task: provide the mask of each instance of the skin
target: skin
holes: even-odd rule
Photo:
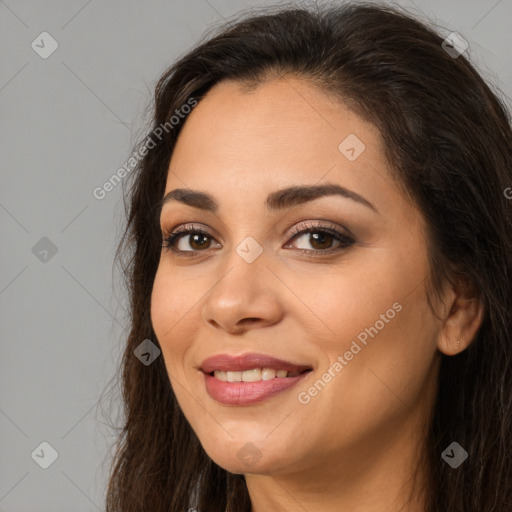
[[[441,351],[449,356],[465,349],[474,337],[482,321],[482,305],[462,286],[446,286],[439,320],[427,304],[425,280],[428,275],[426,228],[421,212],[399,192],[385,157],[379,132],[326,93],[296,76],[271,78],[251,91],[229,81],[218,83],[190,113],[181,132],[170,163],[165,193],[177,188],[189,188],[211,193],[220,206],[216,214],[171,201],[162,208],[161,224],[164,231],[192,222],[206,229],[212,238],[195,239],[184,234],[177,246],[184,251],[196,250],[192,258],[163,249],[153,288],[151,315],[173,389],[186,417],[209,456],[229,472],[245,474],[254,512],[304,510],[323,512],[424,510],[421,493],[415,493],[409,505],[405,506],[425,434],[434,401]],[[198,369],[204,358],[223,353],[237,355],[256,352],[313,367],[313,371],[295,387],[251,406],[230,406],[217,403],[206,393],[203,374]],[[345,197],[330,195],[281,211],[267,213],[264,202],[268,194],[286,186],[337,183],[360,194],[374,205],[378,212]],[[356,240],[352,246],[321,256],[302,253],[340,246],[334,237],[321,244],[306,233],[292,240],[290,230],[300,222],[350,229]],[[375,324],[397,302],[402,307],[350,361],[337,373],[332,367],[362,331]],[[247,263],[235,250],[248,235],[254,238],[264,251],[253,263]],[[352,162],[337,147],[351,133],[365,143],[365,150]],[[330,369],[335,376],[305,405],[297,399]],[[236,455],[250,442],[260,458],[250,465]],[[427,479],[419,467],[418,486]]]

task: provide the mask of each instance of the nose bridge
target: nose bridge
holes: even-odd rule
[[[257,204],[252,207],[245,202],[238,200],[236,205],[231,211],[229,218],[223,222],[227,230],[228,244],[224,251],[229,247],[229,254],[224,254],[228,261],[227,264],[230,268],[234,264],[238,265],[241,259],[248,266],[250,271],[252,264],[261,262],[264,258],[264,246],[268,247],[266,239],[269,235],[268,228],[261,220],[258,220],[261,213]]]
[[[228,283],[230,289],[232,284],[248,300],[252,293],[262,294],[271,284],[267,281],[273,277],[267,267],[272,256],[270,239],[273,231],[266,213],[262,208],[264,197],[255,195],[249,198],[240,191],[238,195],[233,191],[234,197],[230,199],[230,212],[224,212],[223,223],[225,234],[224,246],[218,256],[220,260],[219,266],[224,270],[219,277],[221,281],[214,287],[222,290]],[[247,283],[247,288],[243,285]]]
[[[234,284],[239,284],[238,289],[245,294],[247,300],[247,293],[252,292],[261,293],[259,286],[265,279],[263,274],[268,273],[267,265],[268,261],[262,244],[251,235],[239,237],[242,240],[236,244],[235,238],[229,249],[229,253],[225,255],[226,260],[222,266],[226,271],[220,281],[219,286],[224,281]],[[243,286],[247,283],[247,287]]]
[[[249,236],[245,236],[239,244],[235,246],[235,252],[246,264],[251,265],[258,260],[262,261],[265,258],[260,258],[264,251],[263,246],[263,241],[259,241],[251,235],[247,235]]]

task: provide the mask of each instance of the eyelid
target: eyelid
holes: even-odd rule
[[[356,239],[355,235],[347,228],[345,226],[336,224],[329,221],[317,220],[310,220],[308,221],[302,221],[298,223],[293,227],[291,231],[287,236],[292,237],[298,234],[308,230],[316,229],[320,230],[325,229],[329,229],[354,240]]]
[[[336,224],[329,221],[324,221],[320,219],[314,219],[306,221],[302,221],[294,225],[294,226],[287,236],[291,237],[308,229],[321,229],[330,228],[337,232],[341,230],[344,231],[346,236],[355,239],[355,235],[345,226]],[[184,224],[171,227],[172,228],[161,227],[162,235],[167,236],[173,233],[175,234],[180,233],[187,233],[194,230],[206,235],[217,238],[218,236],[215,231],[213,235],[200,224],[190,222]],[[328,224],[318,224],[323,222]]]
[[[205,228],[202,225],[193,223],[186,223],[177,227],[169,228],[161,227],[162,237],[162,242],[168,242],[170,238],[177,240],[181,238],[181,236],[185,237],[186,236],[198,233],[204,235],[213,240],[216,240],[216,235],[213,235]],[[177,250],[174,252],[183,253],[192,253],[197,251],[183,251]],[[171,244],[164,245],[161,247],[172,249]]]

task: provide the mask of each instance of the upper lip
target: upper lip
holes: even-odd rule
[[[250,353],[237,356],[233,356],[228,354],[221,354],[210,357],[206,359],[201,363],[200,368],[202,371],[208,374],[216,370],[223,371],[242,371],[257,368],[269,368],[277,370],[286,370],[289,372],[300,372],[312,369],[311,366],[294,364],[290,362],[275,358],[267,355],[254,353]]]

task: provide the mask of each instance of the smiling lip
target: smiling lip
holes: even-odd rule
[[[227,354],[221,354],[206,359],[201,364],[200,368],[204,373],[209,374],[216,370],[225,371],[240,371],[249,370],[255,368],[269,368],[277,370],[286,370],[289,372],[301,372],[312,368],[307,365],[298,365],[262,354],[246,354],[239,356],[231,356]]]
[[[202,363],[200,369],[204,374],[206,390],[210,397],[222,404],[242,406],[260,402],[292,387],[307,376],[312,368],[306,365],[298,365],[282,360],[261,354],[247,354],[240,356],[230,356],[226,354],[222,354],[207,359]],[[239,371],[250,370],[256,368],[269,368],[277,370],[285,370],[289,372],[303,372],[293,377],[276,377],[272,379],[253,382],[232,382],[222,381],[213,376],[214,370],[227,371]]]

